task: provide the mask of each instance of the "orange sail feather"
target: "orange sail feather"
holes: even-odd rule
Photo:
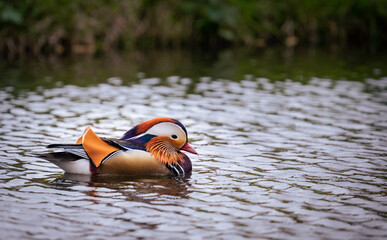
[[[92,131],[90,127],[87,127],[84,132],[82,136],[78,139],[76,143],[78,144],[82,144],[86,152],[91,159],[95,166],[98,167],[105,158],[112,153],[120,149],[117,148],[112,146],[105,142],[100,138]]]

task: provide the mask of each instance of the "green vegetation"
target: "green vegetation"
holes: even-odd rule
[[[300,0],[250,0],[142,0],[125,1],[89,0],[26,0],[22,1],[0,0],[0,51],[3,56],[15,56],[27,54],[53,53],[59,55],[73,52],[78,53],[95,53],[118,49],[137,47],[145,48],[192,47],[196,46],[214,48],[226,46],[244,45],[255,47],[263,47],[273,44],[280,44],[289,47],[300,45],[325,45],[344,46],[350,44],[375,48],[382,45],[387,39],[387,0],[336,0],[322,1]]]

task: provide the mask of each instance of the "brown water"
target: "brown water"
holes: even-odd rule
[[[9,80],[0,90],[0,202],[1,206],[0,231],[2,239],[172,239],[385,239],[387,235],[387,207],[386,184],[387,160],[387,77],[383,77],[383,68],[378,78],[364,77],[362,81],[348,81],[303,75],[307,80],[305,84],[291,79],[279,81],[258,76],[247,69],[243,77],[231,80],[217,77],[194,77],[178,76],[147,78],[142,71],[132,78],[120,72],[111,73],[110,77],[87,84],[75,83],[86,75],[70,74],[56,69],[33,76],[38,83],[28,83],[28,74],[11,75],[12,71],[27,73],[14,67],[7,72]],[[101,136],[119,137],[129,128],[143,121],[158,116],[167,116],[179,119],[186,125],[193,147],[199,152],[199,156],[190,156],[193,163],[193,175],[184,179],[164,177],[155,178],[145,177],[93,177],[65,174],[54,165],[31,155],[44,150],[44,146],[50,143],[73,143],[87,125],[92,125],[94,131]],[[71,77],[70,84],[57,81],[61,74]],[[220,67],[218,61],[211,68],[197,67],[207,73]],[[236,69],[226,64],[222,69],[232,71]],[[93,70],[88,70],[87,75],[92,75]],[[131,72],[142,70],[136,67]],[[15,79],[23,83],[14,84]],[[260,65],[253,61],[252,66]]]

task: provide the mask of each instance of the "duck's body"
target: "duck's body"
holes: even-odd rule
[[[192,153],[197,154],[188,143],[187,132],[185,128],[179,121],[168,118],[157,118],[145,122],[136,126],[127,132],[121,139],[105,138],[101,138],[94,134],[90,127],[86,128],[85,132],[78,140],[76,144],[54,144],[47,146],[50,148],[60,148],[65,151],[43,154],[39,156],[52,162],[64,170],[69,173],[84,174],[95,174],[99,173],[114,174],[137,175],[184,175],[190,173],[192,169],[192,165],[189,157],[179,150],[184,150]]]

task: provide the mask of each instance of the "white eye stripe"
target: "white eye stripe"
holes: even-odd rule
[[[169,122],[161,122],[163,123],[159,123],[150,128],[146,133],[146,134],[150,134],[158,136],[166,136],[171,137],[176,134],[177,138],[175,139],[180,138],[186,138],[186,135],[184,131],[181,127],[176,124]]]

